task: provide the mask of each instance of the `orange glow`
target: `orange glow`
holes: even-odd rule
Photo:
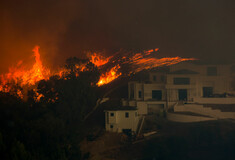
[[[91,54],[90,57],[90,62],[91,62],[97,66],[98,67],[103,65],[109,62],[109,60],[113,57],[111,56],[107,58],[104,57],[99,54],[95,53],[93,54]]]
[[[173,65],[184,61],[195,60],[197,60],[193,58],[189,58],[173,57],[169,57],[161,58],[159,59],[150,57],[148,58],[143,58],[143,56],[139,55],[137,56],[139,57],[135,57],[128,62],[130,64],[134,65],[135,67],[134,66],[133,72],[137,73],[138,72],[144,70],[146,70],[157,67]]]
[[[101,75],[98,83],[96,84],[99,86],[101,86],[109,83],[115,79],[122,75],[122,73],[118,73],[118,71],[120,68],[120,66],[118,65],[113,67],[109,70],[109,71],[104,74]]]
[[[145,55],[149,55],[154,52],[156,52],[160,49],[158,48],[154,48],[156,49],[147,50],[149,51],[144,51]]]
[[[43,66],[40,57],[39,50],[39,46],[35,46],[35,48],[33,49],[35,60],[35,62],[32,68],[33,69],[25,70],[23,65],[22,67],[22,61],[19,62],[16,67],[9,68],[9,72],[5,74],[0,75],[0,83],[1,81],[0,87],[0,91],[7,92],[8,92],[12,89],[10,84],[13,83],[18,85],[21,87],[25,86],[26,85],[35,85],[36,83],[37,82],[43,79],[47,80],[49,78],[50,74],[50,70],[49,70],[44,67]],[[22,94],[20,90],[17,90],[17,92],[18,96],[22,97]]]
[[[116,79],[122,75],[127,75],[134,74],[143,70],[147,70],[156,67],[174,65],[183,61],[196,60],[193,58],[169,57],[161,58],[155,58],[153,54],[157,52],[160,49],[156,48],[151,50],[143,51],[143,53],[138,53],[131,55],[124,55],[122,56],[115,54],[109,57],[105,57],[100,54],[95,53],[91,54],[88,54],[89,61],[93,63],[101,71],[101,75],[97,84],[97,86],[101,86],[109,83]],[[50,76],[57,75],[61,78],[67,79],[66,76],[72,72],[68,69],[64,68],[60,68],[58,72],[54,74],[51,74],[50,70],[43,66],[42,62],[40,58],[39,50],[39,46],[36,46],[33,50],[34,55],[35,59],[35,62],[31,69],[26,70],[23,65],[23,61],[19,61],[16,66],[9,68],[9,72],[5,74],[0,75],[0,91],[5,92],[11,92],[13,89],[19,97],[23,98],[22,88],[26,86],[34,86],[38,81],[43,80],[48,80]],[[75,65],[76,75],[78,78],[79,72],[86,71],[86,63],[82,63],[84,64],[79,64]],[[130,66],[131,70],[126,73],[119,71],[125,65]],[[36,94],[37,98],[36,99],[37,101],[44,95]],[[19,88],[14,88],[11,84],[15,84]]]

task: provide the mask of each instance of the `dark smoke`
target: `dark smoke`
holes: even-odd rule
[[[193,57],[208,60],[211,62],[221,62],[225,63],[232,62],[235,57],[235,23],[234,19],[235,15],[234,9],[235,1],[231,0],[222,1],[208,0],[177,0],[150,0],[146,1],[138,0],[121,0],[117,1],[103,0],[90,1],[76,0],[24,0],[20,1],[16,0],[1,0],[0,5],[0,72],[6,71],[8,67],[21,60],[26,59],[32,55],[31,49],[36,45],[39,45],[43,60],[50,68],[57,64],[63,64],[66,58],[73,56],[84,58],[84,51],[104,51],[110,55],[117,52],[121,48],[128,50],[139,50],[156,48],[160,48],[160,52],[161,56],[172,56]]]

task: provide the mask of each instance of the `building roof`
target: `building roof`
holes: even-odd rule
[[[200,74],[197,72],[191,70],[183,69],[182,70],[178,70],[168,73],[171,74]]]
[[[128,106],[111,106],[109,107],[105,107],[105,109],[103,110],[108,111],[122,111],[129,110],[127,111],[133,110],[134,111],[138,109],[136,107]]]

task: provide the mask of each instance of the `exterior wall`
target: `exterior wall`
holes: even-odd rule
[[[155,90],[161,90],[162,92],[162,100],[165,100],[166,98],[166,94],[165,85],[163,84],[144,84],[144,101],[149,100],[153,99],[152,98],[152,91]]]
[[[123,111],[117,110],[119,111],[106,111],[105,114],[106,121],[105,126],[107,131],[116,132],[122,132],[123,129],[130,129],[135,132],[136,132],[139,120],[138,113],[137,111],[127,110],[127,111]],[[128,111],[129,114],[129,117],[125,117],[125,115]],[[114,117],[110,117],[110,113],[114,113]],[[113,128],[110,127],[112,124]],[[106,115],[109,114],[109,116]]]
[[[143,101],[139,102],[137,102],[137,106],[138,112],[139,114],[144,115],[148,114],[147,103]]]
[[[152,72],[150,74],[148,83],[140,82],[129,82],[128,84],[129,100],[122,104],[125,106],[136,106],[140,115],[144,114],[148,114],[148,108],[156,106],[163,104],[165,109],[173,108],[174,104],[179,101],[179,89],[187,89],[187,102],[218,104],[231,104],[235,103],[235,100],[231,98],[203,98],[203,87],[213,87],[213,94],[235,93],[235,88],[233,89],[231,83],[233,79],[230,65],[198,65],[186,62],[183,62],[169,67],[171,74]],[[190,78],[190,84],[180,85],[174,84],[174,78]],[[162,100],[153,99],[152,94],[152,90],[160,90],[162,94]],[[217,73],[215,76],[207,75],[207,71],[208,67],[217,67]],[[187,70],[197,72],[194,74],[172,74],[173,71]],[[141,92],[141,97],[139,97],[139,92]],[[165,77],[162,79],[161,77]],[[235,78],[235,71],[234,76]]]
[[[167,93],[168,95],[168,100],[171,101],[177,101],[178,99],[178,89],[187,89],[188,95],[187,94],[188,100],[189,101],[193,101],[194,97],[195,98],[203,97],[203,87],[211,87],[213,88],[213,92],[214,94],[233,93],[233,89],[231,84],[232,80],[230,69],[231,66],[227,65],[215,65],[217,66],[209,65],[197,65],[186,63],[181,63],[170,67],[170,71],[173,72],[179,70],[185,70],[185,69],[197,72],[200,74],[168,74],[167,77],[167,82],[166,87],[168,91]],[[189,78],[190,80],[190,84],[186,85],[175,85],[174,82],[174,78],[181,78]],[[217,75],[215,76],[211,76],[207,75],[207,68],[209,67],[216,67],[217,69]]]
[[[151,72],[149,75],[149,81],[152,83],[165,84],[166,80],[166,73],[160,72]]]
[[[166,100],[166,95],[165,84],[154,84],[156,83],[147,84],[136,82],[129,82],[128,84],[129,100],[136,100],[140,101],[142,100],[146,101],[147,100],[151,100],[152,98],[152,91],[155,90],[161,90],[162,92],[162,100]],[[139,97],[139,92],[141,92],[141,97]],[[131,98],[131,94],[133,94],[133,98]]]
[[[128,85],[128,90],[129,94],[128,92],[129,98],[131,100],[143,100],[144,93],[142,92],[144,91],[143,88],[143,83],[135,82],[129,82]],[[140,98],[139,95],[139,91],[140,91],[142,95]],[[133,95],[133,96],[130,95],[134,94]]]
[[[174,65],[170,67],[170,72],[174,72],[174,71],[186,69],[194,71],[199,73],[200,74],[190,75],[167,75],[167,84],[173,84],[173,76],[181,77],[188,76],[190,79],[190,86],[188,87],[192,88],[195,84],[194,88],[196,88],[196,97],[201,97],[203,96],[202,92],[202,88],[205,87],[213,87],[214,91],[214,93],[218,93],[220,94],[226,92],[232,92],[233,90],[232,86],[231,85],[232,80],[231,71],[231,65],[197,65],[186,62],[185,63],[181,63]],[[217,75],[213,76],[211,76],[207,75],[207,68],[209,67],[216,67],[217,69]],[[171,88],[174,86],[169,86],[166,88]]]

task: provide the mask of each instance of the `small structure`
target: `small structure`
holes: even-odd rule
[[[115,107],[110,107],[104,111],[105,113],[105,125],[106,131],[117,132],[136,132],[137,130],[138,125],[139,121],[139,117],[138,115],[137,108],[136,107],[122,106],[119,106]]]

